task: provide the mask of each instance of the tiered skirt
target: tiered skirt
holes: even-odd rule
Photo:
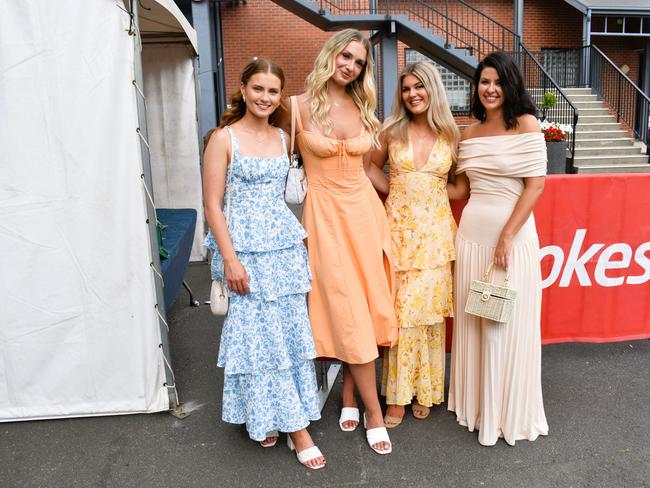
[[[236,254],[248,273],[250,294],[246,295],[230,294],[229,310],[224,322],[217,365],[224,368],[222,418],[226,423],[245,424],[250,437],[258,441],[264,440],[269,431],[295,432],[308,426],[310,422],[320,418],[319,401],[314,364],[316,353],[307,311],[306,294],[310,289],[310,274],[306,249],[301,241],[297,243],[283,243],[288,247],[253,252],[236,249]],[[222,279],[223,267],[218,250],[213,258],[212,279]],[[205,244],[216,252],[216,244],[209,234]]]

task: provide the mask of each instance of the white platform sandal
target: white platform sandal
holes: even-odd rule
[[[377,428],[366,429],[366,435],[367,441],[372,450],[381,455],[390,454],[392,451],[392,444],[389,437],[386,427],[375,427]],[[374,447],[374,444],[382,443],[380,442],[385,442],[389,444],[389,448],[385,450],[381,450]],[[366,418],[364,413],[364,428],[366,428]]]
[[[342,407],[339,420],[339,425],[341,430],[345,432],[350,432],[355,430],[359,423],[360,418],[359,409],[356,407]],[[345,427],[344,423],[349,421],[353,421],[357,422],[357,426],[351,427]]]
[[[316,470],[324,467],[326,463],[321,464],[316,466],[312,466],[304,464],[312,460],[321,457],[325,458],[320,450],[316,445],[299,452],[296,451],[297,460],[304,466],[311,469]],[[295,451],[295,446],[289,434],[287,434],[287,445],[291,451]]]

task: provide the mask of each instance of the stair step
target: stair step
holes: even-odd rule
[[[611,139],[624,138],[628,138],[628,132],[620,128],[620,126],[618,123],[616,129],[606,130],[598,130],[598,128],[583,130],[580,129],[580,124],[578,124],[576,132],[576,140]],[[598,127],[602,127],[602,124],[597,124]]]
[[[650,165],[646,164],[645,165],[633,164],[609,165],[596,165],[582,166],[574,164],[577,173],[581,174],[590,173],[650,173]]]
[[[571,100],[573,102],[595,102],[599,101],[597,95],[593,94],[588,95],[584,94],[576,95],[571,95],[567,94],[567,95]]]
[[[606,122],[608,123],[600,122],[595,123],[583,121],[581,116],[576,127],[576,132],[591,131],[615,131],[621,129],[621,124],[614,122]]]
[[[580,156],[576,155],[574,158],[574,165],[603,165],[634,164],[642,165],[643,164],[648,164],[648,156],[643,154],[638,154],[636,155],[619,155],[611,156],[607,155],[593,156]]]
[[[602,101],[595,100],[584,100],[586,101],[576,100],[572,99],[572,103],[579,109],[580,113],[584,110],[592,108],[599,108],[601,109],[606,107]]]
[[[617,155],[615,156],[623,155],[628,156],[626,155],[632,156],[641,155],[641,148],[630,145],[631,146],[617,146],[585,147],[575,147],[575,157],[600,156]]]
[[[589,95],[593,94],[591,88],[562,88],[562,91],[566,94],[570,96],[577,95]]]
[[[602,115],[593,115],[580,113],[578,122],[580,125],[582,121],[587,124],[592,123],[616,123],[616,120],[614,116],[608,114]]]
[[[614,146],[621,147],[633,147],[634,139],[628,137],[612,138],[593,138],[593,139],[577,137],[575,141],[576,148],[581,147],[605,147],[605,148]]]

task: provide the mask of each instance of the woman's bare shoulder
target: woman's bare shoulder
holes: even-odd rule
[[[471,138],[475,136],[476,131],[480,124],[481,123],[477,121],[465,127],[461,132],[461,136],[460,140],[463,141]]]
[[[523,114],[517,118],[518,124],[518,133],[540,132],[541,130],[539,123],[536,117],[530,114]]]

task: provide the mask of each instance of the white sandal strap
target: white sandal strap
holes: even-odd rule
[[[373,450],[380,454],[389,454],[392,450],[392,446],[386,427],[378,427],[376,428],[367,429],[366,434],[367,439],[368,443]],[[372,446],[382,442],[387,442],[390,446],[388,449],[384,450],[377,449]]]
[[[339,423],[340,425],[348,421],[354,421],[358,423],[360,418],[359,409],[356,407],[343,407],[340,414]]]
[[[323,456],[321,452],[317,446],[313,446],[306,449],[296,454],[299,461],[303,464],[312,460]]]

